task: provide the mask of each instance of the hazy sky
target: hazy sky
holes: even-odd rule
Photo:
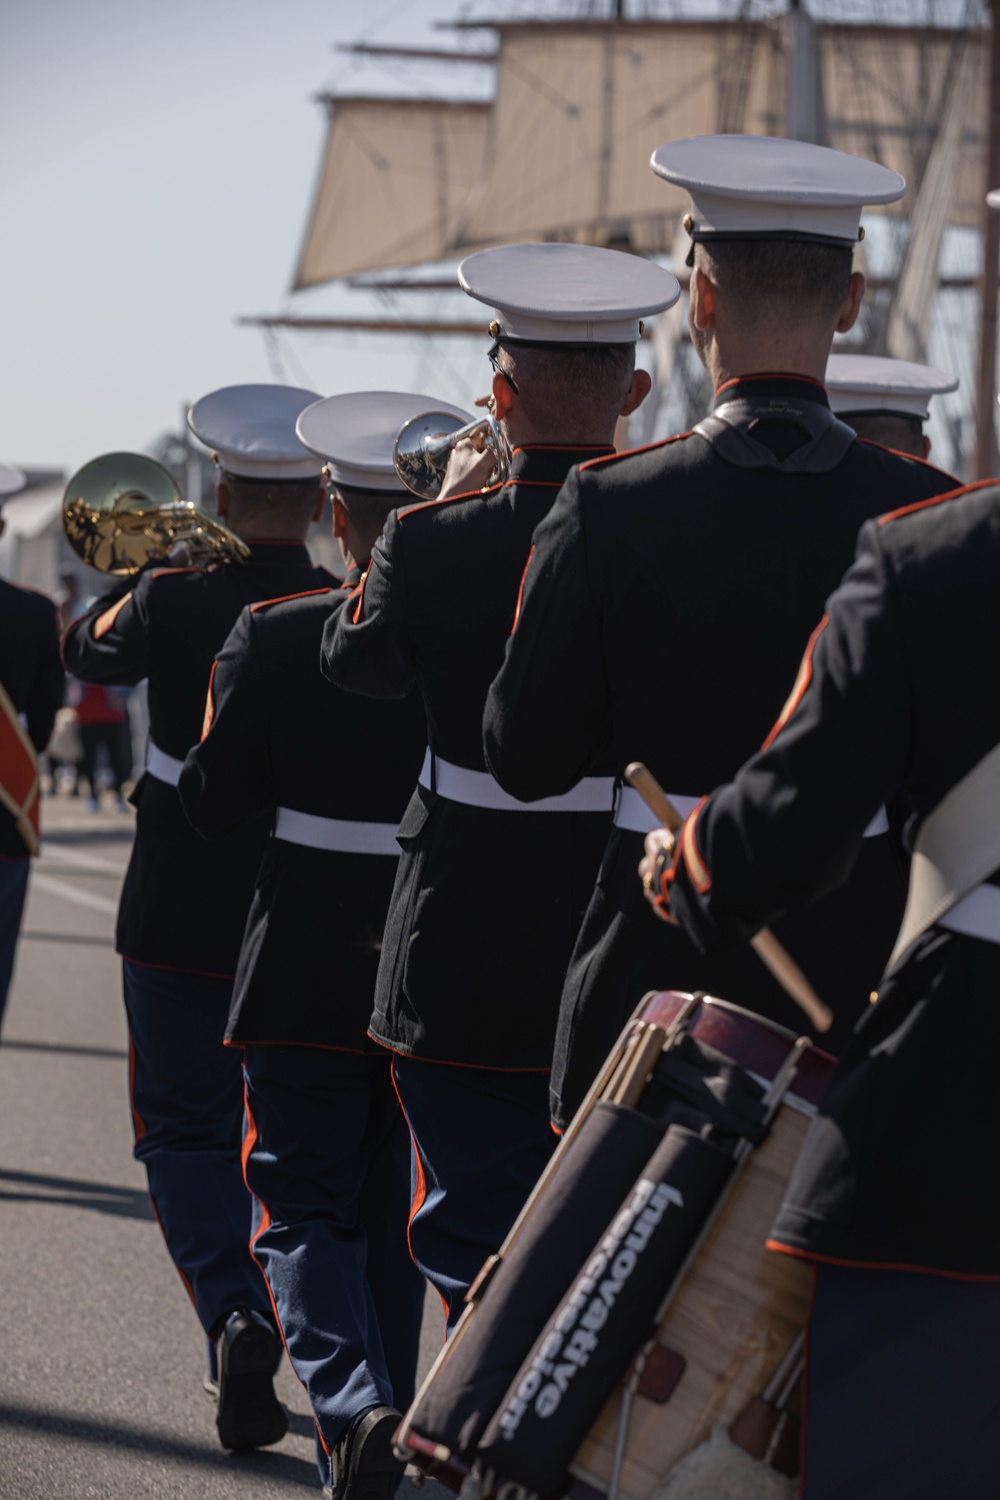
[[[222,384],[275,378],[261,332],[236,327],[236,315],[275,311],[285,303],[325,135],[324,115],[313,94],[351,79],[352,61],[330,50],[334,40],[443,40],[427,26],[459,8],[442,0],[112,0],[11,0],[0,23],[0,198],[3,228],[0,333],[0,461],[71,468],[110,448],[141,448],[179,420],[180,404]],[[466,401],[469,383],[484,382],[485,360],[467,346],[436,355],[395,339],[295,337],[282,342],[287,378],[325,393],[368,387],[417,388]],[[311,292],[305,311],[333,305],[329,293]],[[367,64],[364,81],[378,92],[378,70]]]

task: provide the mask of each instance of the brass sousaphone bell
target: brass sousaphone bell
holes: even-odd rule
[[[202,567],[222,561],[244,561],[250,554],[246,544],[218,520],[180,496],[175,481],[165,467],[147,456],[125,452],[103,454],[82,467],[66,485],[62,515],[64,532],[74,552],[90,567],[117,576],[131,576],[148,562],[165,560],[178,542],[185,545],[191,566]]]
[[[397,436],[393,453],[394,469],[404,485],[413,493],[425,499],[435,499],[440,492],[451,453],[457,444],[464,439],[481,442],[483,449],[494,455],[494,468],[488,484],[503,482],[509,473],[511,454],[508,442],[493,414],[485,414],[463,425],[453,414],[439,411],[426,413],[406,421]]]

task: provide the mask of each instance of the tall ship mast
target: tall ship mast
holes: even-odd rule
[[[648,171],[651,150],[668,139],[709,132],[793,136],[878,160],[905,176],[910,189],[900,204],[866,215],[867,237],[857,254],[870,288],[858,327],[846,347],[942,365],[961,377],[961,391],[940,401],[945,449],[938,461],[967,476],[995,471],[996,270],[1000,216],[992,224],[984,203],[987,187],[1000,185],[1000,67],[988,10],[977,0],[780,0],[735,0],[728,10],[708,15],[681,0],[634,9],[613,3],[471,15],[441,24],[452,44],[425,48],[358,45],[350,50],[356,64],[389,63],[418,75],[430,65],[448,68],[449,82],[437,91],[368,95],[341,89],[322,97],[328,133],[286,312],[246,320],[283,337],[293,330],[409,333],[418,339],[482,335],[454,288],[454,262],[479,246],[519,240],[566,240],[611,246],[663,259],[684,279],[686,197]],[[683,310],[673,309],[649,330],[659,400],[641,409],[634,443],[687,428],[709,405],[704,373],[689,347]],[[306,316],[294,304],[317,286],[330,286],[338,311]]]

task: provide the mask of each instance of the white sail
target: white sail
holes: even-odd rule
[[[940,133],[947,128],[957,143],[947,220],[951,224],[977,228],[981,226],[986,147],[984,125],[989,116],[988,33],[984,30],[858,26],[817,26],[827,130],[826,143],[841,150],[872,157],[900,172],[916,193]],[[913,209],[914,197],[909,193],[893,211],[908,218]],[[961,85],[956,90],[956,74],[962,72]]]
[[[312,207],[293,282],[293,290],[302,290],[357,271],[438,260],[449,253],[454,220],[481,168],[489,105],[484,103],[364,97],[331,99],[329,128]]]
[[[894,357],[921,362],[927,359],[927,340],[938,284],[938,270],[946,225],[956,210],[956,193],[961,191],[963,180],[962,126],[965,121],[968,95],[975,87],[978,58],[971,46],[966,48],[959,64],[952,72],[945,116],[910,207],[912,227],[891,308],[886,337],[887,352]]]
[[[717,130],[722,97],[737,101],[744,128],[763,134],[767,128],[768,78],[775,59],[767,28],[672,21],[668,24],[544,23],[505,24],[500,29],[497,85],[483,178],[455,226],[455,243],[467,245],[523,238],[568,238],[606,244],[624,238],[638,251],[670,251],[678,215],[687,209],[687,194],[654,178],[648,164],[653,149],[667,139]]]
[[[677,219],[687,208],[687,195],[653,177],[647,165],[653,148],[667,140],[711,131],[786,134],[787,31],[779,23],[674,22],[660,23],[507,23],[500,25],[496,91],[482,175],[452,229],[456,247],[523,238],[568,238],[604,243],[626,240],[640,252],[670,252]],[[822,104],[817,137],[833,147],[875,158],[919,182],[953,74],[968,46],[968,31],[815,24]],[[986,69],[983,32],[974,41],[976,57],[963,98],[957,178],[951,196],[949,223],[978,224],[983,169]]]

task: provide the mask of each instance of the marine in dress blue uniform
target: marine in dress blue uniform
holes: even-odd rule
[[[891,505],[953,488],[952,476],[863,442],[832,415],[822,383],[831,340],[854,323],[864,282],[850,267],[863,203],[899,197],[904,181],[883,167],[801,142],[710,136],[671,144],[654,153],[653,168],[690,189],[694,263],[689,311],[692,338],[717,386],[714,411],[690,433],[573,471],[533,539],[517,624],[487,704],[484,728],[487,763],[508,793],[525,798],[559,795],[610,745],[610,767],[618,778],[632,759],[643,759],[682,811],[759,746],[775,716],[816,617],[850,561],[860,524]],[[708,990],[795,1028],[802,1017],[753,954],[700,956],[681,932],[650,924],[632,874],[652,818],[634,790],[620,787],[602,865],[566,976],[556,1039],[551,1104],[556,1125],[567,1124],[643,992],[668,987]],[[903,861],[880,814],[858,860],[853,889],[779,925],[778,934],[835,1008],[834,1051],[844,1040],[882,970],[903,905]]]
[[[26,895],[31,857],[38,852],[40,794],[37,759],[49,740],[64,688],[54,604],[42,595],[0,580],[0,1025],[3,1017],[14,966],[16,946]],[[12,465],[0,464],[0,502],[24,486],[25,476]],[[5,525],[0,515],[0,535]]]
[[[392,1087],[389,1054],[367,1037],[384,926],[399,855],[396,830],[422,765],[427,733],[418,693],[399,701],[367,700],[332,687],[319,672],[323,625],[356,587],[386,516],[404,491],[392,465],[392,443],[403,422],[442,403],[408,393],[370,392],[332,397],[306,409],[298,423],[302,439],[327,462],[335,526],[348,570],[339,591],[324,589],[245,608],[214,664],[203,740],[188,755],[178,788],[184,810],[200,833],[215,840],[266,814],[274,824],[261,861],[240,956],[226,1038],[242,1051],[246,1093],[245,1177],[254,1198],[253,1254],[265,1275],[286,1349],[314,1409],[322,1480],[340,1495],[350,1471],[353,1495],[390,1493],[403,1469],[390,1454],[390,1437],[413,1393],[425,1285],[408,1252],[409,1136]]]
[[[834,352],[828,359],[825,380],[832,411],[865,439],[924,460],[930,455],[931,441],[925,430],[932,397],[955,391],[959,385],[958,377],[926,364],[883,356]]]
[[[226,1448],[251,1447],[279,1440],[287,1424],[270,1382],[280,1356],[266,1285],[250,1254],[251,1206],[240,1163],[243,1105],[240,1057],[222,1046],[242,938],[270,823],[263,814],[225,839],[209,845],[190,827],[176,791],[185,755],[200,736],[212,663],[245,605],[334,583],[332,575],[312,565],[303,537],[325,502],[318,461],[294,436],[295,419],[316,394],[285,386],[243,386],[214,391],[193,406],[188,423],[219,457],[219,513],[250,546],[250,559],[202,570],[154,567],[99,600],[68,628],[63,645],[65,664],[81,680],[129,686],[148,678],[150,739],[146,769],[132,796],[137,809],[135,844],[123,887],[117,927],[130,1039],[130,1080],[136,1156],[146,1168],[152,1202],[167,1245],[210,1342],[219,1380],[218,1435]]]
[[[458,277],[469,294],[495,309],[493,402],[514,452],[508,478],[483,485],[493,464],[487,459],[472,491],[399,508],[389,519],[357,597],[330,619],[324,638],[324,670],[338,686],[377,697],[399,697],[417,684],[426,710],[430,745],[425,765],[400,827],[401,856],[378,977],[371,1036],[394,1053],[393,1072],[412,1135],[414,1200],[409,1237],[415,1260],[446,1301],[449,1327],[460,1316],[465,1292],[487,1256],[497,1249],[552,1150],[545,1096],[558,995],[572,943],[598,864],[611,797],[610,778],[589,776],[550,803],[530,810],[502,792],[485,770],[481,733],[482,707],[517,610],[518,587],[533,535],[572,465],[611,448],[617,416],[639,404],[650,378],[633,367],[641,316],[672,304],[678,289],[670,274],[628,255],[584,246],[531,245],[488,250],[463,262]],[[475,854],[485,838],[506,874],[484,902],[475,880]]]
[[[808,1136],[772,1234],[772,1248],[816,1262],[816,1288],[807,1341],[804,1500],[934,1500],[943,1495],[993,1500],[1000,1472],[1000,1209],[993,1185],[998,1127],[995,1077],[1000,1045],[1000,872],[993,872],[927,931],[904,943],[841,1058]],[[1000,706],[987,668],[1000,651],[1000,487],[993,481],[868,522],[861,534],[854,564],[830,600],[768,746],[687,818],[671,860],[651,858],[664,839],[651,834],[643,869],[658,905],[683,926],[700,950],[728,944],[843,882],[858,855],[863,827],[881,802],[902,799],[909,843],[948,791],[1000,740]],[[983,823],[996,825],[997,808],[984,802]]]

